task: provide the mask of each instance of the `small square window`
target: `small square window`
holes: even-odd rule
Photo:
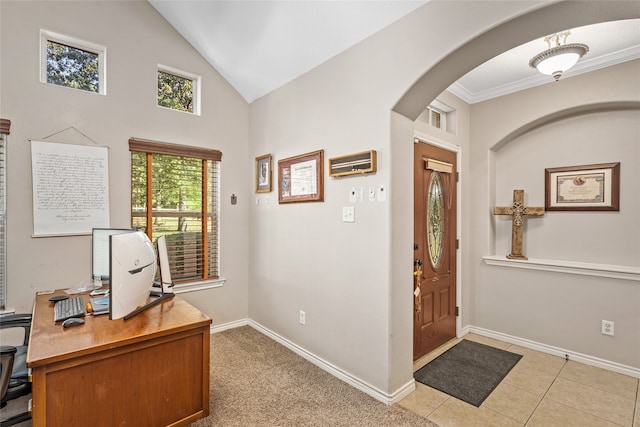
[[[200,77],[168,67],[159,65],[157,77],[157,105],[162,107],[194,114],[199,115],[200,113],[199,97],[200,85]]]
[[[106,94],[105,74],[106,48],[58,34],[41,30],[41,82],[72,88],[94,93]]]

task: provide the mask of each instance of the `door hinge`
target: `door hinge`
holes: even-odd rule
[[[459,182],[460,177],[460,173],[458,172],[455,173],[456,178],[456,182]]]
[[[459,317],[459,308],[457,305],[455,308],[455,316],[458,317]]]
[[[459,239],[456,239],[455,248],[458,249],[459,249],[460,242]]]

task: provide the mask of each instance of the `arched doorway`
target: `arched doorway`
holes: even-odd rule
[[[409,140],[413,135],[413,122],[428,105],[434,99],[452,83],[478,65],[507,50],[541,36],[565,29],[603,22],[640,17],[640,10],[631,2],[562,2],[554,3],[508,21],[471,40],[433,66],[411,86],[394,107],[391,116],[391,149],[395,158],[410,158],[409,150],[413,150],[413,145]],[[401,337],[395,334],[391,350],[391,384],[402,384],[411,368],[407,350],[412,344],[412,286],[395,286],[392,290],[392,303],[391,322],[396,325],[394,331],[403,330]],[[414,209],[408,200],[405,205],[393,207],[395,217],[392,223],[392,235],[400,237],[393,247],[402,248],[402,252],[392,257],[392,282],[399,283],[411,276],[413,261],[411,254],[412,240],[403,228],[412,222],[409,216]],[[463,283],[461,311],[463,326],[473,324],[473,290],[465,289]],[[401,188],[411,188],[412,175],[395,166],[391,179]],[[461,249],[468,244],[462,235]],[[406,312],[397,308],[406,306]],[[464,204],[460,208],[464,212]]]

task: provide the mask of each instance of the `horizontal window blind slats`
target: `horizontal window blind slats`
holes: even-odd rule
[[[11,121],[7,119],[1,119],[0,117],[0,134],[9,135],[10,133],[10,131]]]
[[[148,223],[152,228],[149,233],[154,240],[163,234],[166,238],[167,248],[172,277],[176,283],[203,279],[218,278],[219,249],[218,222],[219,210],[219,181],[220,162],[205,158],[197,151],[189,151],[191,147],[177,146],[132,138],[129,142],[132,162],[132,223],[138,225],[145,231]],[[205,162],[206,160],[207,198],[207,251],[203,253],[202,230],[202,182]],[[151,166],[152,183],[147,183],[147,160]],[[207,260],[208,270],[204,270],[205,256]],[[148,202],[153,207],[149,213]]]
[[[5,186],[6,180],[5,157],[6,137],[9,133],[10,127],[10,120],[0,119],[0,309],[4,310],[6,306],[6,237],[5,233],[6,227],[6,188]]]

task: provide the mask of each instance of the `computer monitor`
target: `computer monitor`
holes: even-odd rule
[[[167,245],[165,236],[160,236],[156,241],[159,261],[162,292],[165,293],[169,293],[173,292],[171,288],[173,285],[171,277],[170,267],[168,255],[167,250]]]
[[[153,245],[145,233],[138,231],[133,233],[114,234],[109,237],[110,269],[109,275],[110,283],[109,315],[110,319],[119,319],[131,314],[146,304],[152,287],[157,265],[156,253]]]
[[[136,231],[132,229],[106,228],[92,228],[92,276],[94,279],[98,278],[101,280],[109,280],[110,253],[109,252],[109,236],[116,234],[130,233]]]

